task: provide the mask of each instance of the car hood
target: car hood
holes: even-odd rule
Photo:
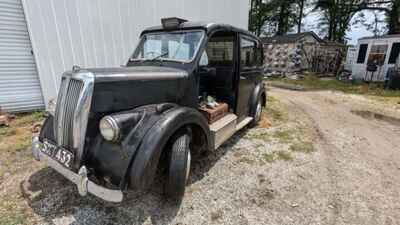
[[[131,109],[143,105],[163,103],[168,102],[186,105],[187,99],[185,95],[188,90],[188,73],[183,70],[168,67],[146,66],[138,66],[134,67],[104,68],[84,69],[94,74],[94,89],[92,103],[92,112],[114,112]]]
[[[185,70],[178,69],[169,67],[145,66],[137,66],[133,67],[126,67],[104,68],[91,68],[85,69],[95,75],[95,82],[108,82],[119,81],[150,80],[163,80],[178,79],[187,78],[188,74]]]

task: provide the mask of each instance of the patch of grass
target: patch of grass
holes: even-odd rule
[[[279,140],[279,142],[284,143],[290,143],[288,142],[292,141],[292,136],[290,131],[286,130],[282,131],[275,131],[277,132],[273,133],[273,137]]]
[[[275,151],[271,153],[264,153],[263,156],[263,160],[269,163],[271,163],[277,160],[289,161],[293,160],[293,156],[292,156],[291,152],[286,151],[282,150],[280,151]]]
[[[288,115],[286,110],[282,103],[276,98],[272,96],[268,95],[267,100],[267,105],[264,111],[263,110],[264,117],[268,118],[273,122],[286,122],[288,119]]]
[[[37,122],[42,121],[40,120],[44,119],[44,112],[42,111],[35,111],[37,112],[27,113],[16,114],[16,118],[13,122],[13,125],[16,126],[27,126],[32,125]]]
[[[4,152],[15,152],[27,149],[30,146],[32,133],[31,134],[32,125],[43,120],[44,112],[34,112],[32,113],[25,113],[17,114],[15,119],[11,120],[9,127],[4,127],[0,128],[0,150]]]
[[[12,128],[8,127],[0,127],[0,138],[3,137],[11,136],[16,134],[16,130]]]
[[[267,162],[271,163],[275,161],[276,159],[274,152],[272,153],[264,153],[263,155],[263,159]]]
[[[298,142],[293,144],[292,144],[289,149],[294,152],[310,153],[315,151],[315,149],[312,143],[310,142]]]
[[[27,221],[26,220],[24,216],[20,215],[7,215],[9,216],[1,217],[0,220],[0,225],[17,225],[26,224]]]
[[[23,209],[15,202],[16,199],[10,199],[10,195],[4,199],[3,198],[0,204],[0,225],[13,225],[28,224],[27,217],[24,213]],[[18,199],[19,200],[23,201],[21,200],[23,199]]]
[[[383,89],[383,83],[373,83],[368,85],[364,83],[358,84],[353,84],[344,82],[334,79],[321,79],[314,74],[306,74],[303,79],[294,80],[285,78],[281,79],[276,79],[269,81],[272,84],[291,84],[294,86],[300,86],[306,89],[311,90],[334,90],[341,91],[345,93],[358,94],[373,96],[387,97],[391,97],[400,98],[400,90],[387,90]]]
[[[270,137],[267,132],[262,132],[264,133],[259,133],[247,134],[246,133],[245,138],[252,140],[252,139],[256,139],[266,141],[270,141]]]
[[[286,161],[290,161],[294,158],[293,157],[290,152],[286,151],[277,151],[276,154],[278,159]]]
[[[253,160],[246,157],[243,157],[238,160],[239,163],[243,163],[251,165],[254,165],[256,162]]]

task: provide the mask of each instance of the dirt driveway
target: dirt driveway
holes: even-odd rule
[[[372,102],[365,98],[326,91],[320,92],[297,92],[278,89],[274,89],[272,93],[289,105],[295,111],[306,114],[312,120],[312,125],[318,135],[315,141],[320,157],[314,159],[307,173],[314,184],[302,186],[306,189],[304,195],[308,202],[307,207],[302,208],[306,212],[312,209],[320,212],[315,214],[315,218],[327,217],[322,220],[322,224],[400,224],[400,120],[391,116],[400,116],[400,111],[378,104],[371,104]],[[328,209],[324,206],[328,205]]]
[[[269,90],[269,107],[267,114],[260,127],[245,130],[236,135],[216,151],[198,159],[193,163],[191,179],[183,202],[177,205],[164,200],[161,193],[161,185],[157,181],[154,188],[146,193],[128,192],[123,203],[115,204],[107,203],[91,196],[82,198],[77,194],[76,187],[52,170],[32,160],[28,150],[0,159],[0,164],[6,162],[11,167],[23,157],[25,163],[16,163],[19,168],[0,177],[0,224],[182,224],[277,224],[281,225],[308,224],[386,224],[400,224],[400,121],[392,117],[400,116],[400,110],[395,107],[386,111],[381,110],[382,106],[363,97],[330,92],[302,92],[277,89]]]

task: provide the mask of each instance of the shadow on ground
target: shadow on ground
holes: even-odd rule
[[[49,224],[142,224],[150,222],[153,224],[169,224],[177,215],[182,203],[176,203],[166,200],[162,193],[162,182],[158,180],[155,181],[152,189],[146,192],[129,191],[125,193],[125,197],[123,203],[109,203],[90,195],[82,197],[78,194],[76,186],[48,166],[34,173],[25,181],[21,185],[22,190],[30,206],[36,214],[43,218]],[[193,160],[191,176],[188,185],[191,185],[204,178],[217,161],[232,149],[232,148],[247,131],[245,130],[235,135],[225,144],[216,151],[199,156]]]

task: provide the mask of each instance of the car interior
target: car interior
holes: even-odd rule
[[[200,102],[205,101],[208,96],[211,96],[217,103],[228,103],[229,109],[233,109],[235,105],[235,70],[234,66],[235,56],[235,33],[226,31],[216,32],[210,39],[205,50],[202,55],[199,65],[199,98]]]

